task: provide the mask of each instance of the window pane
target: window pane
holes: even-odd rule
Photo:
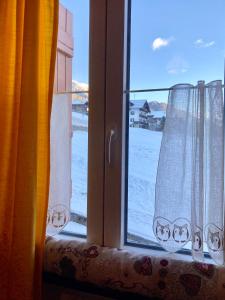
[[[163,129],[166,115],[166,102],[161,102],[160,100],[168,97],[168,92],[162,92],[160,93],[148,93],[146,98],[141,99],[143,93],[140,93],[140,98],[134,97],[131,93],[130,98],[129,121],[129,142],[128,181],[128,242],[134,242],[140,244],[144,244],[148,245],[157,242],[154,235],[152,227],[154,214],[155,196],[155,187],[157,168],[161,142]],[[155,101],[149,101],[152,97]]]
[[[87,230],[86,226],[87,210],[87,177],[88,155],[88,79],[89,49],[89,0],[61,0],[60,3],[68,10],[72,17],[72,24],[73,46],[74,50],[71,64],[72,68],[72,76],[69,91],[73,91],[77,92],[71,95],[71,116],[70,120],[71,128],[71,180],[72,184],[71,188],[72,192],[70,203],[70,213],[71,211],[70,221],[63,231],[81,235],[86,235]]]
[[[224,27],[225,23],[224,14],[224,0],[209,1],[199,0],[182,1],[176,0],[166,1],[132,0],[131,33],[130,85],[131,89],[169,87],[178,83],[188,83],[195,84],[199,80],[204,80],[207,82],[218,79],[223,79],[224,75],[224,58],[225,36]],[[145,98],[142,93],[142,98]]]
[[[213,2],[201,0],[197,2],[193,0],[187,1],[174,0],[170,1],[164,1],[132,0],[131,18],[130,67],[129,81],[131,90],[169,88],[175,84],[186,83],[196,85],[198,81],[203,80],[207,83],[211,81],[224,78],[224,30],[225,26],[224,11],[224,1],[218,0]],[[166,121],[166,110],[168,98],[168,92],[147,92],[129,92],[128,127],[129,139],[127,153],[127,189],[127,242],[149,245],[158,244],[152,229],[155,203],[155,185],[163,128]]]

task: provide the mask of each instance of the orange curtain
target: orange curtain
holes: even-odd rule
[[[0,0],[0,300],[11,300],[40,299],[41,278],[48,198],[49,180],[49,153],[50,117],[53,88],[54,72],[57,38],[58,16],[58,0]]]

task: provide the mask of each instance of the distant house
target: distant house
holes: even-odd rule
[[[72,100],[72,111],[81,113],[86,114],[88,114],[88,103],[87,99],[83,98],[85,99],[80,99]]]
[[[129,106],[129,126],[131,127],[146,128],[146,130],[149,126],[148,122],[148,118],[151,112],[149,105],[147,101],[148,100],[131,100]]]

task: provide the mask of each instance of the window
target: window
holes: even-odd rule
[[[185,2],[175,1],[165,3],[165,1],[144,1],[132,0],[130,35],[130,54],[128,78],[129,86],[129,101],[135,103],[144,98],[149,106],[149,112],[145,114],[145,110],[140,111],[139,125],[135,128],[127,124],[128,137],[126,157],[127,165],[125,180],[127,194],[125,214],[125,244],[149,247],[159,247],[159,242],[155,235],[153,225],[155,210],[155,190],[160,151],[164,127],[167,118],[166,113],[168,102],[169,88],[180,83],[188,83],[196,85],[199,80],[203,80],[207,83],[217,79],[223,80],[224,74],[224,54],[223,50],[224,38],[223,28],[225,24],[223,16],[221,15],[222,1],[216,1],[213,6],[214,11],[213,18],[211,12],[211,3],[203,1],[196,2],[192,1]],[[186,243],[186,248],[191,249],[191,243]],[[212,21],[212,27],[208,23],[209,17]]]
[[[103,190],[105,125],[104,121],[105,103],[105,67],[104,63],[105,58],[106,16],[106,0],[101,3],[79,0],[61,0],[59,12],[59,27],[54,95],[51,119],[51,170],[47,233],[52,234],[60,233],[82,237],[101,244],[103,231]],[[89,84],[93,85],[90,94],[89,90]],[[89,50],[91,54],[89,62]]]
[[[110,174],[116,164],[122,160],[120,145],[122,141],[121,133],[123,118],[121,114],[124,110],[122,106],[118,109],[117,105],[124,96],[123,91],[123,56],[125,19],[125,2],[104,1],[98,2],[62,0],[59,13],[59,29],[55,87],[55,95],[53,101],[51,128],[51,170],[48,221],[48,233],[57,233],[59,229],[63,234],[71,234],[85,237],[89,240],[100,244],[111,245],[120,244],[122,221],[113,226],[114,221],[110,212],[115,209],[118,214],[118,209],[121,204],[121,187],[115,188],[109,183],[118,173]],[[113,58],[118,54],[116,67],[112,66]],[[115,20],[120,20],[119,26],[114,26]],[[112,233],[112,227],[117,228],[115,234]],[[91,57],[88,62],[88,48]],[[107,46],[111,50],[106,53]],[[113,201],[111,197],[115,197],[117,201]],[[114,81],[115,73],[118,77]],[[91,33],[89,38],[89,28]]]
[[[72,176],[71,221],[64,229],[64,233],[86,235],[89,241],[108,246],[121,247],[125,245],[159,247],[159,241],[156,237],[153,226],[155,207],[155,187],[161,146],[167,120],[168,95],[173,85],[186,82],[196,87],[196,83],[203,79],[207,82],[217,79],[223,79],[223,51],[222,28],[225,28],[225,21],[221,14],[223,1],[218,0],[215,5],[216,14],[212,16],[210,12],[210,5],[202,0],[196,5],[194,0],[186,3],[174,0],[172,4],[161,1],[134,0],[90,2],[90,8],[86,0],[79,6],[76,1],[63,0],[63,4],[74,10],[74,22],[78,22],[75,28],[81,28],[80,34],[74,35],[75,50],[84,39],[87,51],[88,47],[87,39],[89,35],[89,64],[86,55],[80,57],[81,62],[85,57],[85,66],[89,65],[89,83],[87,68],[85,80],[79,75],[79,68],[74,68],[73,78],[87,84],[76,87],[77,92],[72,94],[72,159],[71,170]],[[86,26],[86,38],[80,36],[84,21],[90,24],[90,37]],[[209,15],[213,20],[212,29],[208,24]],[[75,51],[74,60],[79,59],[78,55]],[[90,22],[87,16],[90,9]],[[186,245],[190,250],[190,242]],[[156,18],[160,15],[165,18]]]

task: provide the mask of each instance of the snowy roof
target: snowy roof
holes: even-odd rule
[[[130,102],[130,107],[132,107],[132,109],[137,109],[147,111],[149,114],[151,111],[149,106],[149,102],[148,104],[147,100],[133,100],[131,101]]]
[[[134,100],[130,101],[131,106],[134,108],[143,108],[147,101],[147,105],[148,104],[147,100],[143,99],[145,100]]]

